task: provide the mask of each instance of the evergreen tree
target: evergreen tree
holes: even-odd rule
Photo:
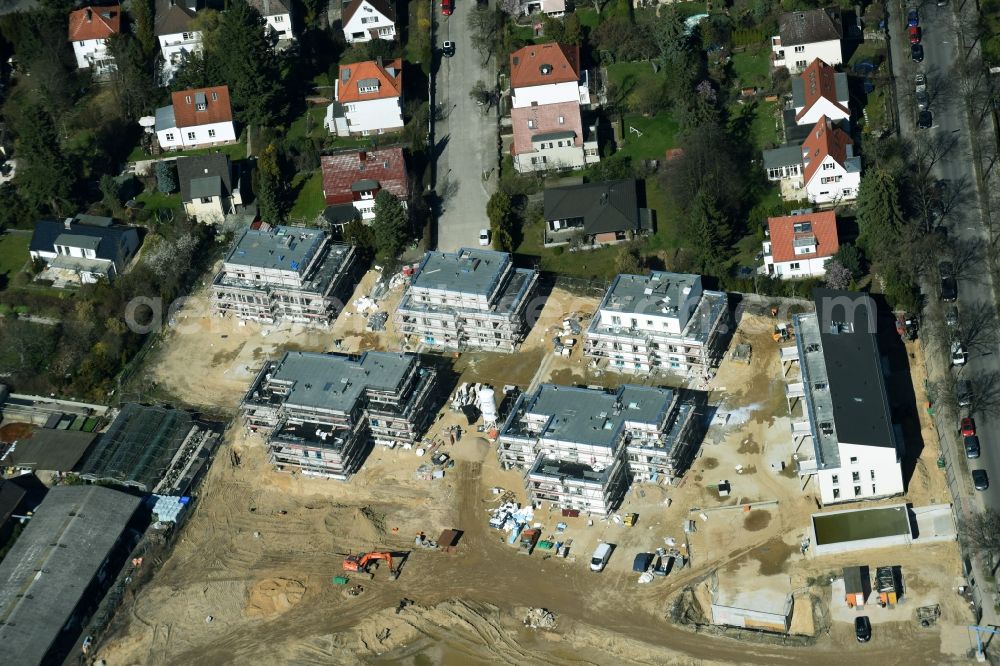
[[[289,207],[289,200],[288,193],[282,173],[279,154],[273,142],[263,150],[257,160],[257,168],[258,174],[256,195],[261,219],[273,225],[285,223]]]
[[[409,234],[407,213],[398,199],[386,190],[381,190],[375,198],[374,211],[375,217],[372,223],[372,227],[378,259],[389,260],[398,257],[405,245]]]
[[[361,219],[357,218],[343,226],[342,236],[345,243],[352,245],[366,253],[374,253],[376,246],[375,237],[372,228],[367,225]]]
[[[282,99],[281,78],[278,61],[271,47],[265,28],[265,22],[257,10],[249,5],[245,0],[232,0],[227,11],[220,18],[217,32],[214,36],[217,41],[210,54],[218,63],[221,72],[228,86],[236,115],[243,122],[249,125],[268,125],[282,113]]]
[[[61,150],[59,138],[52,118],[40,104],[30,102],[16,119],[18,167],[15,182],[26,201],[34,207],[46,207],[56,214],[60,214],[68,210],[75,180],[75,171],[71,168]]]
[[[862,180],[857,199],[858,220],[860,232],[859,241],[869,256],[880,262],[889,261],[896,257],[899,248],[900,232],[903,222],[899,199],[900,195],[898,183],[891,172],[880,166],[875,166]]]
[[[132,19],[135,36],[140,46],[144,59],[151,61],[156,51],[158,41],[154,32],[155,13],[153,0],[132,0],[130,7],[130,14]]]
[[[512,200],[506,192],[497,191],[490,198],[487,205],[487,215],[490,223],[493,247],[499,251],[510,252],[514,250]]]
[[[126,118],[134,120],[150,111],[157,97],[157,89],[153,82],[152,67],[150,62],[143,52],[143,48],[137,38],[126,33],[112,35],[108,40],[108,48],[117,65],[111,74],[112,89]]]
[[[702,189],[696,196],[688,218],[687,239],[702,273],[717,276],[723,274],[726,263],[725,259],[729,252],[729,244],[731,233],[729,222],[721,212],[714,194]]]
[[[178,189],[177,177],[174,164],[163,161],[159,161],[155,163],[154,172],[156,178],[157,190],[164,194],[169,194],[174,192]]]

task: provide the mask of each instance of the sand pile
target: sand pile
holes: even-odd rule
[[[284,613],[301,600],[306,590],[305,586],[299,581],[282,578],[270,578],[259,581],[251,588],[245,612],[248,617],[266,617]]]
[[[324,518],[324,526],[331,533],[350,538],[367,548],[383,542],[386,534],[385,519],[385,514],[380,512],[369,506],[362,507],[338,507]]]

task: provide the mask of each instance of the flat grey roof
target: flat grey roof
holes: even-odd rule
[[[50,490],[35,512],[34,516],[0,565],[0,638],[6,663],[21,665],[45,663],[48,652],[80,603],[82,596],[115,546],[141,502],[141,498],[98,486],[56,486]]]
[[[509,253],[481,249],[462,248],[456,252],[427,252],[412,281],[413,286],[426,289],[433,289],[489,296],[494,292],[500,280],[511,261]]]
[[[172,104],[164,107],[160,107],[155,110],[155,124],[154,128],[157,132],[177,127],[175,117],[174,110]]]
[[[309,352],[286,352],[272,373],[272,379],[292,384],[285,405],[317,408],[350,413],[366,388],[390,392],[396,390],[416,361],[416,357],[402,353],[369,351],[357,357],[339,354],[328,354]]]
[[[802,165],[802,149],[801,145],[793,144],[789,144],[776,148],[763,151],[763,161],[765,169],[776,168],[798,165]]]
[[[226,258],[227,263],[250,266],[265,269],[274,269],[292,271],[302,274],[315,254],[320,249],[326,237],[325,231],[315,228],[284,226],[278,226],[269,230],[246,229]]]
[[[560,460],[538,456],[528,474],[533,475],[542,475],[557,478],[568,478],[580,481],[604,485],[610,472],[610,467],[598,471],[591,466],[584,463]]]
[[[600,309],[632,314],[653,314],[660,316],[671,314],[662,310],[666,308],[678,307],[685,302],[688,291],[700,286],[701,279],[700,275],[671,273],[654,271],[648,275],[618,274],[601,303]]]
[[[79,464],[98,436],[96,433],[48,428],[37,428],[29,438],[18,441],[0,460],[0,465],[51,471],[68,472],[73,471]]]
[[[601,390],[543,384],[533,394],[524,396],[515,408],[515,415],[505,427],[505,434],[519,436],[520,424],[518,418],[529,414],[548,417],[548,421],[538,437],[581,444],[612,447],[625,423],[637,423],[659,425],[664,419],[674,396],[672,389],[626,385],[622,385],[614,394]]]

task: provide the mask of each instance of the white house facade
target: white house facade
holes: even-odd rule
[[[154,32],[158,39],[162,60],[160,64],[162,81],[169,82],[189,55],[202,52],[202,33],[194,29],[193,20],[199,8],[198,0],[156,0]]]
[[[826,262],[838,252],[840,246],[835,212],[831,210],[816,212],[806,210],[793,213],[787,216],[769,218],[763,247],[764,273],[783,279],[792,279],[824,276],[826,272]]]
[[[350,44],[380,39],[391,41],[396,38],[396,12],[390,0],[354,0],[344,7],[342,15],[343,31],[346,42]]]
[[[250,0],[249,4],[258,10],[265,21],[265,31],[274,43],[274,48],[280,50],[287,48],[295,39],[292,24],[292,17],[289,5],[281,0]]]
[[[779,34],[771,38],[772,62],[775,67],[787,67],[790,74],[801,73],[813,60],[820,59],[831,66],[843,63],[841,19],[839,15],[826,9],[809,10],[784,13],[779,18]]]
[[[172,94],[172,106],[157,108],[155,116],[155,130],[160,147],[165,150],[177,150],[233,143],[238,139],[232,117],[228,88],[224,85],[211,88],[180,91]]]
[[[115,63],[109,50],[107,41],[111,36],[120,32],[121,12],[120,6],[95,7],[88,6],[70,13],[68,23],[69,39],[72,44],[78,69],[92,69],[96,76],[105,77],[115,69]]]
[[[401,130],[404,126],[402,90],[402,61],[397,59],[385,65],[378,61],[368,61],[341,65],[335,87],[335,102],[328,106],[325,122],[327,129],[338,136],[366,136]]]

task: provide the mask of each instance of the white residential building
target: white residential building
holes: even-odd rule
[[[791,279],[825,276],[826,264],[837,252],[840,247],[836,215],[833,210],[817,212],[806,210],[794,212],[787,216],[769,218],[765,239],[763,243],[764,273],[783,279]]]
[[[292,17],[289,4],[282,0],[249,0],[249,4],[258,10],[265,21],[265,30],[272,40],[275,49],[282,50],[290,46],[295,40],[292,23]]]
[[[800,75],[791,79],[794,119],[796,125],[813,126],[824,116],[835,122],[849,120],[851,115],[849,107],[849,94],[847,74],[835,72],[833,67],[816,58]]]
[[[820,501],[824,504],[890,497],[904,493],[902,466],[905,448],[901,430],[894,426],[884,381],[882,360],[876,338],[877,315],[875,303],[866,294],[822,289],[813,291],[817,311],[794,316],[796,345],[781,349],[782,364],[799,366],[799,378],[786,367],[785,376],[791,378],[786,386],[786,393],[793,415],[792,434],[797,446],[810,443],[815,457],[797,462],[800,476],[814,476]]]
[[[646,374],[657,371],[690,376],[704,376],[716,365],[724,353],[729,319],[727,295],[721,292],[703,290],[701,276],[654,271],[648,275],[618,274],[602,301],[587,330],[584,351],[588,357],[605,363],[608,369],[624,372]]]
[[[189,55],[202,52],[202,34],[193,28],[193,20],[199,8],[199,0],[156,0],[155,11],[154,33],[157,37],[162,57],[161,68],[161,77],[164,82],[169,82]]]
[[[834,125],[831,120],[823,116],[812,128],[800,144],[790,144],[763,152],[763,161],[768,180],[781,182],[782,197],[787,201],[807,200],[812,204],[832,206],[856,199],[861,179],[861,157],[854,154],[854,142],[844,130]]]
[[[817,58],[832,66],[843,63],[842,42],[843,34],[840,16],[832,10],[820,9],[783,13],[779,18],[779,34],[771,38],[772,62],[775,67],[787,67],[790,74],[796,74],[802,71]]]
[[[411,339],[411,345],[448,350],[480,349],[499,352],[513,352],[529,331],[528,306],[537,288],[538,274],[535,270],[515,268],[510,254],[491,250],[462,248],[457,252],[428,252],[422,260],[397,308],[394,319],[397,331]]]
[[[212,88],[185,90],[172,93],[172,106],[157,108],[155,116],[155,130],[160,147],[165,150],[177,150],[212,146],[235,142],[237,138],[231,109],[228,86],[218,86]]]
[[[46,269],[38,277],[51,280],[57,287],[75,283],[90,284],[104,280],[110,282],[123,273],[138,249],[140,243],[137,228],[114,224],[111,218],[81,214],[64,220],[41,220],[36,223],[29,247],[29,257],[46,263]]]
[[[326,127],[337,136],[366,136],[401,130],[404,126],[403,105],[402,61],[397,59],[385,65],[379,61],[367,61],[341,65],[334,90],[334,102],[328,106],[325,122]]]
[[[688,467],[704,434],[704,393],[625,384],[613,391],[542,384],[533,392],[520,395],[499,433],[497,455],[503,469],[525,469],[525,483],[529,502],[538,507],[547,501],[555,508],[584,511],[590,514],[606,515],[618,508],[631,482],[654,482],[676,478]]]
[[[68,23],[69,39],[73,46],[78,69],[91,68],[98,77],[106,76],[116,67],[113,58],[109,51],[107,41],[112,35],[119,34],[121,23],[121,6],[115,5],[98,7],[88,6],[70,13]]]
[[[182,203],[188,216],[203,224],[218,224],[223,222],[226,216],[235,213],[243,204],[240,186],[240,174],[226,154],[220,152],[207,155],[187,156],[178,158],[176,164]]]
[[[341,18],[345,40],[348,44],[381,39],[391,41],[396,38],[396,11],[392,0],[353,0],[344,6]]]
[[[591,104],[589,76],[581,67],[579,48],[555,43],[524,46],[510,56],[512,97],[511,119],[513,138],[511,149],[515,168],[522,173],[555,169],[580,168],[600,161],[596,127],[592,124],[584,126],[581,110]]]

